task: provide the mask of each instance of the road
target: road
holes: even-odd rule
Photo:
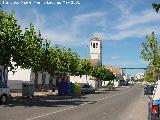
[[[79,99],[77,98],[69,99],[57,98],[52,96],[48,97],[41,97],[32,99],[28,99],[16,98],[15,99],[11,101],[9,105],[1,105],[0,108],[0,119],[5,120],[147,120],[147,105],[148,99],[147,97],[143,95],[143,87],[139,85],[136,85],[129,88],[119,88],[115,91],[100,91],[93,94],[83,96]]]

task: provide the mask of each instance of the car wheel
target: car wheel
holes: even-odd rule
[[[6,95],[2,95],[0,99],[1,103],[3,104],[7,102],[7,96]]]

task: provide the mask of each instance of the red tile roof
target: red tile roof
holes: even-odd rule
[[[118,67],[106,66],[105,68],[110,70],[115,74],[121,74],[121,71],[122,69]]]

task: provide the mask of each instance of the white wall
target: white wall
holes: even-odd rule
[[[14,74],[12,74],[14,73],[10,71],[8,74],[8,80],[17,80],[26,81],[30,81],[30,79],[31,69],[21,69],[19,66]]]
[[[138,73],[137,75],[136,73],[136,78],[139,79],[143,79],[144,77],[144,73]]]
[[[91,59],[96,59],[100,60],[100,54],[91,54]]]
[[[114,79],[113,85],[114,83],[114,87],[118,87],[119,86],[119,82],[115,80]],[[102,86],[106,86],[109,82],[110,81],[103,81],[102,84]]]
[[[106,86],[109,82],[110,81],[103,81],[102,84],[102,86]]]
[[[82,75],[82,77],[76,76],[70,76],[70,82],[74,83],[78,82],[76,83],[80,83],[85,84],[83,83],[87,84],[87,83],[91,85],[97,89],[97,85],[98,85],[97,81],[95,81],[93,77],[93,80],[91,76],[87,76],[87,80],[86,77],[86,75]]]
[[[89,59],[100,59],[98,60],[103,61],[101,60],[102,58],[102,49],[101,44],[102,46],[101,41],[93,41],[95,40],[92,41],[91,39],[90,44],[90,56],[91,58]],[[95,48],[93,48],[93,44],[95,44]],[[97,42],[98,46],[96,46],[96,44]]]
[[[101,41],[94,41],[90,41],[90,53],[101,53]],[[98,44],[97,48],[93,48],[93,43],[95,43],[95,47],[97,42]],[[92,42],[92,46],[91,47],[91,42]]]
[[[40,72],[38,72],[38,81],[37,79],[38,84],[42,84],[42,73]],[[34,72],[31,72],[31,82],[30,80],[31,84],[34,84],[35,74]],[[45,84],[49,84],[49,79],[50,75],[46,72],[45,73],[46,75]],[[54,82],[54,81],[53,80],[53,82]]]

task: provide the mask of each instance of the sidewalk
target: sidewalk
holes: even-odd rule
[[[34,96],[43,96],[54,95],[58,95],[58,91],[57,90],[54,92],[50,92],[52,91],[46,92],[34,92]],[[11,96],[14,97],[22,97],[22,93],[11,93]]]
[[[34,92],[34,96],[36,97],[37,96],[57,96],[58,94],[58,90],[55,90],[55,92],[50,91],[46,92]],[[11,96],[14,97],[22,97],[22,93],[11,93]],[[112,90],[110,90],[105,88],[101,88],[99,89],[94,92],[105,91],[114,91],[114,89]],[[115,91],[118,90],[125,89],[126,88],[130,88],[130,86],[126,86],[128,87],[119,87],[115,88]]]

